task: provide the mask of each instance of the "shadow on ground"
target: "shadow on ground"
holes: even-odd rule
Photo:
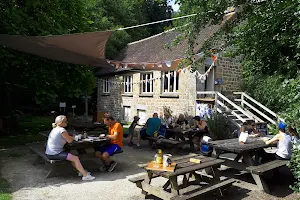
[[[99,172],[96,168],[101,166],[101,162],[92,155],[83,155],[81,158],[84,166],[91,170],[96,179],[90,182],[84,182],[73,173],[66,173],[62,176],[46,179],[45,177],[48,171],[47,166],[43,164],[34,166],[32,164],[36,156],[30,153],[26,146],[10,149],[0,151],[0,157],[2,164],[1,172],[3,176],[9,183],[13,192],[13,199],[16,200],[54,199],[59,200],[69,200],[73,199],[88,200],[100,200],[104,199],[117,200],[121,199],[126,200],[152,199],[157,200],[152,196],[145,196],[141,194],[141,190],[132,183],[127,180],[145,171],[137,166],[143,164],[153,159],[156,150],[149,149],[147,141],[142,141],[142,149],[134,149],[130,147],[124,146],[124,153],[115,155],[114,158],[118,163],[114,171],[110,173],[106,172]],[[292,193],[288,186],[293,182],[286,174],[280,178],[274,177],[269,181],[272,194],[272,196],[258,190],[251,176],[232,169],[222,169],[222,176],[232,177],[238,180],[228,191],[223,197],[216,196],[210,193],[200,198],[202,199],[211,200],[217,199],[230,200],[278,199],[296,199],[300,197]],[[184,155],[188,153],[186,149],[179,151],[177,155]],[[69,166],[62,170],[69,172],[74,170]],[[170,153],[172,149],[164,149],[164,153]],[[164,180],[157,183],[162,185]]]

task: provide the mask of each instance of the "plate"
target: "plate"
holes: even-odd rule
[[[88,139],[95,140],[100,138],[98,137],[92,136],[88,136]]]

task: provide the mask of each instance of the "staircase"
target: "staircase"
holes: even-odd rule
[[[241,127],[243,123],[249,120],[253,120],[256,122],[271,124],[276,124],[279,120],[283,121],[278,115],[245,93],[243,92],[236,92],[232,93],[240,97],[233,101],[229,99],[221,93],[214,91],[197,91],[197,97],[209,97],[210,99],[214,99],[216,111],[220,113],[224,113],[237,127]]]

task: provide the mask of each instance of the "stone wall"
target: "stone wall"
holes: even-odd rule
[[[102,79],[98,79],[98,111],[110,112],[119,120],[124,120],[124,107],[130,108],[130,122],[133,118],[133,116],[138,115],[138,110],[143,110],[146,114],[146,118],[151,117],[154,112],[156,112],[162,115],[164,106],[170,107],[174,115],[178,116],[181,112],[191,116],[195,115],[196,92],[202,90],[204,84],[198,82],[198,86],[196,88],[196,83],[197,81],[194,74],[186,71],[185,73],[181,72],[179,76],[179,89],[177,93],[170,95],[162,94],[162,84],[161,79],[154,80],[153,91],[152,95],[142,95],[140,85],[135,83],[133,86],[133,92],[130,94],[123,94],[123,85],[113,84],[109,94],[103,94],[103,84]],[[215,91],[219,91],[229,98],[234,98],[232,93],[236,91],[241,91],[242,69],[239,60],[235,59],[219,57],[213,71],[214,73],[213,79],[222,78],[222,84],[214,86]],[[134,74],[122,74],[125,75],[133,75],[133,82],[140,82],[141,73],[136,73]],[[122,76],[109,77],[109,81],[122,81]],[[153,71],[153,78],[161,77],[162,72],[158,71]]]
[[[242,67],[238,59],[226,58],[219,57],[217,61],[217,62],[215,70],[215,79],[220,78],[222,79],[222,83],[221,85],[217,85],[215,86],[215,90],[220,92],[226,96],[230,98],[233,97],[233,92],[241,91],[241,86],[243,74],[242,76]]]
[[[162,115],[164,106],[170,107],[173,112],[173,115],[177,116],[181,113],[185,113],[192,116],[195,115],[196,86],[196,80],[195,75],[189,72],[181,72],[179,76],[179,89],[177,93],[173,93],[169,95],[162,93],[162,84],[161,79],[155,80],[153,86],[153,94],[149,95],[142,95],[140,89],[140,85],[133,84],[133,90],[132,94],[123,94],[123,85],[117,85],[115,84],[111,86],[111,90],[109,94],[103,94],[103,83],[102,79],[98,79],[98,111],[111,112],[118,120],[123,120],[124,112],[123,107],[130,107],[130,120],[132,120],[133,116],[137,115],[138,110],[146,110],[146,118],[151,117],[154,112],[156,112]],[[137,82],[140,81],[140,73],[134,73],[133,76],[133,82]],[[153,71],[153,78],[161,77],[162,72],[158,71]],[[122,80],[122,76],[117,76],[109,78],[112,81]],[[123,74],[126,75],[133,75],[131,74]]]

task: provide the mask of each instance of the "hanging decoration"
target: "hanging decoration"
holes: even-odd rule
[[[117,69],[132,67],[136,68],[140,67],[142,69],[156,70],[157,69],[161,70],[165,65],[168,72],[169,71],[170,71],[177,68],[179,64],[184,58],[180,58],[172,61],[162,61],[155,63],[135,63],[123,62],[111,60],[107,60],[107,62]],[[198,71],[194,72],[196,78],[200,79],[201,83],[204,83],[212,69],[215,65],[217,59],[216,55],[212,54],[212,57],[211,55],[213,61],[211,65],[207,71],[203,74],[202,74]],[[132,82],[132,84],[139,84],[159,80],[163,77],[155,77],[157,78],[152,78],[135,82]],[[108,81],[110,84],[115,85],[121,85],[125,84],[125,85],[129,84],[129,82],[119,81]],[[177,71],[178,75],[180,73],[184,73],[188,71],[191,71],[191,67],[190,65],[182,69],[178,69]],[[204,56],[203,53],[197,53],[193,58],[193,63],[200,59],[200,58]]]

